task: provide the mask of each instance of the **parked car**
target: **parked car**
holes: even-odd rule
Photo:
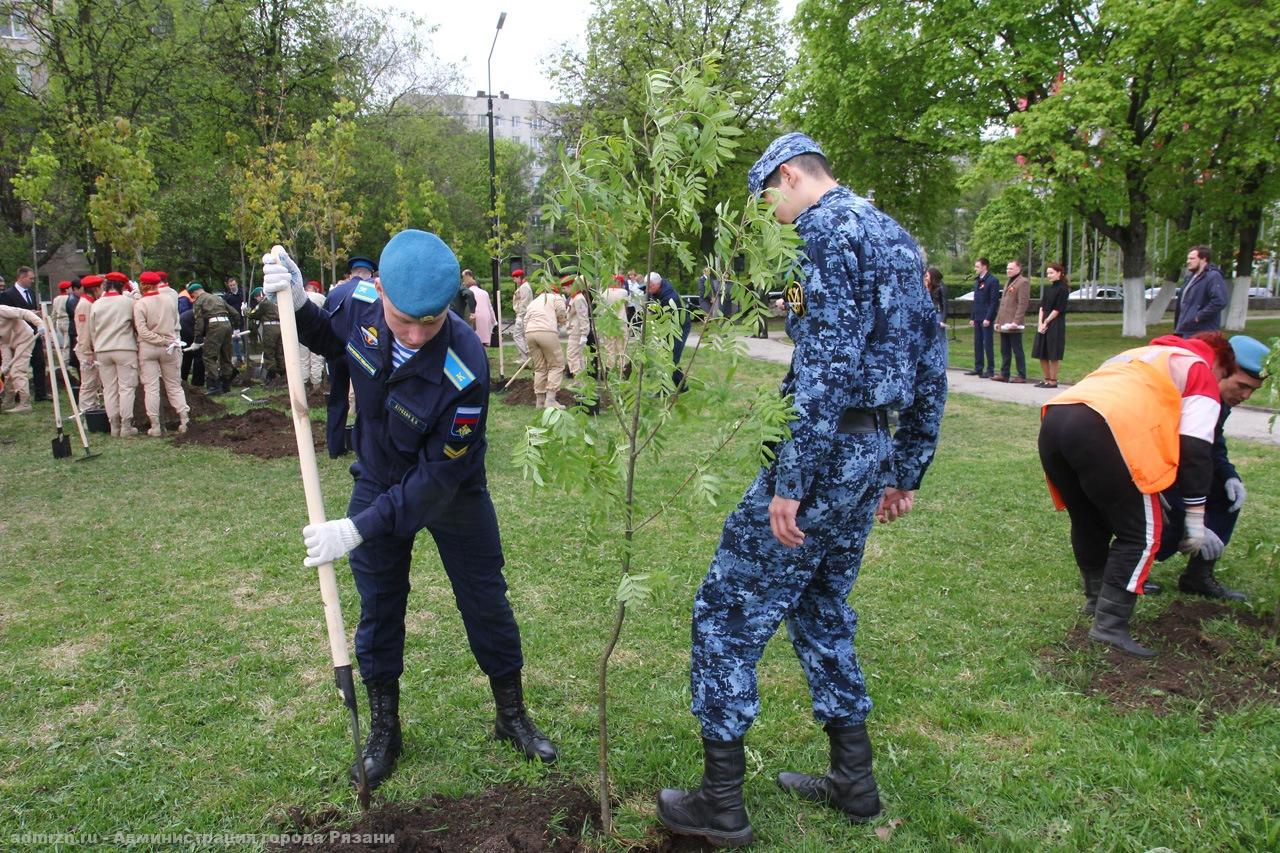
[[[1094,286],[1086,285],[1070,293],[1068,297],[1069,300],[1102,299],[1122,299],[1122,289],[1112,286]]]
[[[1272,295],[1267,287],[1249,287],[1248,294],[1248,298],[1270,298]]]

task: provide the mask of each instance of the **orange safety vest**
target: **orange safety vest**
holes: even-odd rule
[[[1179,463],[1182,394],[1170,375],[1169,360],[1174,355],[1189,356],[1207,365],[1204,359],[1185,349],[1166,346],[1148,346],[1129,350],[1121,354],[1129,359],[1104,364],[1080,382],[1051,399],[1042,408],[1042,418],[1049,405],[1085,404],[1102,416],[1108,425],[1136,486],[1142,494],[1156,494],[1175,482]],[[1051,481],[1048,485],[1056,507],[1061,510],[1066,506]]]

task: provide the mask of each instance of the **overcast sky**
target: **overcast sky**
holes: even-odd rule
[[[543,71],[546,58],[555,54],[565,44],[582,48],[592,0],[418,0],[369,0],[373,3],[410,11],[439,26],[432,41],[441,60],[456,64],[462,75],[462,95],[486,89],[486,62],[499,14],[505,10],[507,16],[492,59],[493,88],[519,98],[549,100],[555,98],[555,90]],[[782,15],[787,21],[794,12],[798,0],[781,0]]]

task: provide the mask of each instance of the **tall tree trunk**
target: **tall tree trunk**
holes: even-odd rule
[[[1252,273],[1254,253],[1257,246],[1262,220],[1262,207],[1255,206],[1246,210],[1239,228],[1239,253],[1237,258],[1234,283],[1231,288],[1231,294],[1224,324],[1225,328],[1231,330],[1242,330],[1246,327],[1248,303],[1248,292],[1252,284]]]

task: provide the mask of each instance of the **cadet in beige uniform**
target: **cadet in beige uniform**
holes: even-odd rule
[[[59,295],[53,298],[49,316],[54,324],[56,338],[53,343],[60,351],[64,362],[69,361],[69,340],[70,318],[66,309],[70,294],[71,282],[65,280],[58,283]],[[56,360],[54,367],[56,372]]]
[[[0,304],[0,344],[5,354],[4,370],[6,375],[3,396],[0,400],[0,411],[7,405],[10,413],[28,412],[32,410],[30,398],[30,361],[37,337],[28,324],[34,324],[37,329],[42,327],[41,317],[31,310]]]
[[[313,388],[319,388],[323,380],[325,361],[323,357],[299,343],[300,358],[304,380],[310,383]],[[311,280],[306,284],[306,292],[308,301],[323,309],[325,299],[318,281]]]
[[[629,293],[625,285],[627,281],[623,275],[617,274],[604,294],[605,309],[618,317],[621,331],[615,335],[603,336],[603,345],[606,353],[605,371],[620,370],[624,362],[629,332],[629,325],[627,321],[627,306],[629,302]],[[598,330],[597,342],[600,342],[601,337]]]
[[[106,289],[102,297],[93,304],[89,319],[88,335],[103,387],[105,406],[112,435],[125,437],[137,435],[137,430],[132,423],[136,389],[138,384],[138,351],[133,322],[134,301],[121,294],[128,279],[122,273],[107,273]]]
[[[589,313],[590,309],[583,278],[579,276],[570,280],[572,291],[568,309],[567,334],[567,362],[570,376],[575,376],[583,371],[585,365],[584,350],[586,345],[590,327]]]
[[[560,388],[565,362],[559,339],[559,327],[566,322],[568,312],[565,301],[555,284],[549,284],[549,289],[531,300],[525,311],[525,326],[524,333],[534,368],[534,386],[537,406],[547,408],[564,408],[555,399]]]
[[[82,294],[76,305],[74,319],[77,336],[75,351],[79,363],[80,383],[78,406],[81,412],[101,408],[102,402],[101,394],[102,386],[89,332],[89,326],[92,306],[99,297],[104,280],[103,276],[95,274],[81,277]]]
[[[142,296],[133,304],[133,322],[138,341],[138,360],[146,411],[151,425],[147,434],[156,438],[162,434],[160,418],[160,383],[163,378],[166,396],[179,415],[179,433],[185,433],[189,422],[189,409],[180,379],[181,341],[177,334],[178,318],[176,299],[170,298],[159,290],[160,278],[157,273],[148,271],[138,277]]]
[[[533,298],[533,289],[526,279],[523,269],[517,269],[512,272],[512,276],[517,285],[513,298],[513,308],[515,316],[512,335],[513,339],[522,358],[527,359],[531,357],[527,337],[526,311]]]

